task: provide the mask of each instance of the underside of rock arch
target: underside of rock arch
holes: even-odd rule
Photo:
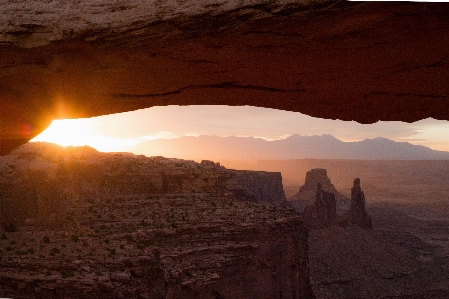
[[[113,2],[91,0],[83,3],[36,1],[36,8],[19,1],[0,1],[3,14],[0,26],[0,154],[6,154],[43,131],[53,119],[87,117],[122,112],[159,105],[188,105],[207,104],[259,106],[300,112],[316,117],[357,121],[361,123],[371,123],[381,120],[414,121],[428,117],[448,119],[449,97],[449,5],[433,3],[406,3],[323,1],[306,3],[294,1],[183,1]]]

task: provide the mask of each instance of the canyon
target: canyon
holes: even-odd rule
[[[7,156],[0,158],[0,188],[2,213],[0,217],[0,225],[23,223],[28,217],[42,221],[57,220],[64,217],[67,203],[75,203],[82,199],[100,197],[121,197],[162,195],[185,196],[208,194],[231,197],[235,200],[280,206],[285,201],[281,173],[271,173],[260,171],[229,170],[217,163],[205,160],[200,163],[172,158],[138,156],[127,153],[119,153],[105,154],[88,147],[72,147],[64,148],[58,145],[43,142],[26,144]]]
[[[363,195],[361,180],[346,180],[346,185],[352,185],[352,197],[339,192],[333,183],[335,177],[324,168],[314,168],[306,172],[303,186],[297,188],[297,194],[286,199],[280,172],[231,170],[216,162],[205,160],[198,162],[162,157],[148,157],[125,153],[101,153],[89,147],[66,147],[45,143],[29,143],[0,158],[0,246],[0,264],[3,270],[0,276],[0,295],[14,298],[195,298],[363,298],[408,299],[427,298],[446,298],[449,293],[448,268],[447,206],[443,202],[418,206],[390,201],[373,202],[369,192]],[[308,208],[314,217],[306,218]]]
[[[326,169],[315,168],[305,174],[305,183],[299,188],[299,192],[287,200],[301,215],[309,229],[310,277],[314,294],[319,298],[445,298],[449,295],[447,229],[447,202],[415,204],[411,201],[407,204],[398,204],[393,201],[375,202],[366,201],[359,178],[354,180],[350,199],[338,192],[328,176]],[[422,209],[426,206],[433,207]]]
[[[0,295],[16,298],[278,298],[314,298],[310,284],[307,245],[308,230],[293,208],[285,204],[280,173],[249,172],[229,170],[211,161],[197,162],[159,157],[147,157],[128,154],[106,154],[87,147],[74,148],[42,143],[31,143],[18,148],[11,155],[0,157],[0,218],[2,225]]]
[[[53,119],[88,117],[161,105],[221,104],[232,105],[250,105],[297,111],[313,116],[370,123],[380,120],[413,121],[427,117],[447,119],[449,38],[448,5],[435,3],[383,3],[268,1],[205,1],[129,2],[103,3],[89,0],[84,8],[79,1],[37,1],[18,1],[0,1],[3,16],[0,27],[0,155],[6,155],[44,130]],[[306,228],[293,209],[281,205],[274,207],[255,204],[259,188],[248,191],[241,182],[264,182],[255,172],[239,182],[231,178],[235,175],[209,163],[200,166],[169,159],[155,158],[148,163],[169,170],[166,177],[159,173],[150,184],[142,184],[138,175],[94,183],[82,166],[76,180],[66,180],[62,186],[55,184],[64,175],[58,161],[29,157],[24,153],[19,160],[2,162],[2,208],[12,213],[2,213],[1,262],[3,269],[0,288],[2,295],[14,297],[66,298],[83,296],[124,298],[134,294],[141,298],[176,297],[225,298],[224,293],[257,298],[312,297],[307,272]],[[382,220],[383,235],[401,248],[392,250],[381,241],[357,226],[346,228],[332,226],[310,232],[310,281],[318,297],[381,296],[388,298],[426,298],[416,290],[428,288],[431,298],[446,298],[445,220],[409,218],[419,210],[405,206],[380,206],[371,208]],[[368,262],[373,257],[386,260],[377,267],[347,267],[343,281],[339,271],[328,272],[345,263]],[[126,198],[97,199],[96,184],[108,196],[120,190]],[[127,179],[153,197],[134,196],[126,184]],[[181,215],[176,208],[179,194],[192,201]],[[431,255],[415,234],[436,247],[440,255]],[[99,173],[121,174],[121,168],[111,164]],[[179,167],[186,171],[194,187],[181,184],[186,175],[180,175]],[[188,223],[194,233],[181,233],[178,223]],[[166,184],[185,193],[163,194]],[[183,273],[176,266],[179,257],[187,261]],[[148,204],[137,216],[131,204],[134,200],[139,208]],[[205,177],[194,177],[208,167],[214,170]],[[19,206],[7,199],[16,196],[24,199]],[[444,198],[439,191],[424,198]],[[124,222],[114,218],[120,213],[127,213]],[[360,242],[375,244],[359,251]],[[394,267],[376,278],[384,266]],[[376,189],[376,184],[365,184],[364,190]],[[422,220],[431,234],[422,233]],[[343,250],[339,256],[332,249],[336,246]],[[66,198],[70,199],[71,207],[61,203]],[[140,158],[129,158],[124,167]],[[439,171],[433,180],[444,180]],[[236,217],[230,224],[221,218]],[[254,231],[245,234],[246,223]],[[398,284],[404,295],[395,293]],[[123,158],[110,156],[114,163]],[[379,281],[377,288],[367,283]],[[433,205],[425,204],[422,208],[433,209]],[[405,228],[398,233],[396,225]]]

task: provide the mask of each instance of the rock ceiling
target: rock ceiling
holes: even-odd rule
[[[224,104],[229,105],[252,105],[300,112],[316,117],[349,120],[368,123],[384,120],[414,121],[424,118],[449,119],[449,5],[434,3],[406,3],[323,1],[304,3],[289,0],[273,1],[224,0],[208,1],[117,1],[109,3],[97,0],[82,1],[33,1],[35,6],[24,0],[9,1],[0,0],[0,9],[3,13],[0,23],[0,154],[5,154],[15,147],[26,142],[46,128],[53,119],[97,116],[162,105]]]

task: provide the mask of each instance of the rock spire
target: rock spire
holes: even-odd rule
[[[331,192],[327,192],[323,190],[321,185],[322,184],[318,183],[315,198],[315,202],[311,205],[307,206],[304,211],[304,220],[310,227],[315,228],[320,228],[327,227],[333,224],[337,216],[336,209],[336,205],[335,194]]]
[[[358,225],[362,227],[372,228],[372,222],[371,218],[366,211],[365,204],[365,197],[360,185],[360,178],[355,178],[353,182],[354,184],[351,190],[351,205],[347,215],[348,215],[348,219],[350,223]]]

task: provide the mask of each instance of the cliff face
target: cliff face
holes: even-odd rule
[[[308,227],[318,228],[327,227],[335,223],[337,216],[335,194],[330,192],[327,192],[322,189],[320,184],[318,184],[314,203],[312,205],[306,206],[303,215],[304,222],[310,226]]]
[[[6,240],[1,240],[2,250],[0,281],[0,295],[17,298],[201,298],[283,299],[314,298],[309,284],[307,250],[307,229],[293,210],[262,206],[246,202],[237,202],[224,197],[180,198],[159,196],[149,199],[125,199],[97,198],[92,203],[85,201],[73,207],[56,229],[29,224],[21,226],[17,232],[5,232]]]
[[[282,177],[280,172],[249,171],[245,171],[235,170],[233,178],[241,185],[251,194],[255,196],[254,197],[256,202],[262,204],[268,204],[278,206],[286,200],[282,182]]]
[[[55,145],[32,143],[20,148],[12,154],[1,159],[0,178],[0,204],[4,212],[0,217],[0,224],[22,223],[28,218],[51,223],[59,219],[59,215],[65,214],[67,202],[75,202],[82,199],[108,196],[112,198],[138,196],[142,197],[158,194],[181,194],[187,196],[194,194],[216,194],[220,196],[230,196],[238,200],[277,205],[285,199],[282,187],[282,176],[278,173],[228,170],[218,164],[204,162],[200,163],[189,161],[159,157],[147,157],[128,154],[103,154],[91,149],[64,149]]]
[[[349,208],[350,200],[337,191],[331,181],[327,174],[327,169],[314,168],[306,172],[306,176],[304,184],[300,187],[299,192],[290,198],[289,199],[289,203],[293,205],[299,213],[305,212],[306,205],[312,205],[317,202],[317,196],[324,199],[323,203],[328,201],[335,202],[336,209],[336,213],[341,214],[345,212]],[[331,199],[328,193],[332,193],[334,198],[335,199]],[[330,210],[329,213],[333,213]],[[318,184],[319,186],[317,191]]]
[[[306,173],[305,183],[300,188],[297,197],[299,199],[307,199],[314,198],[317,188],[317,184],[320,184],[320,188],[326,192],[338,193],[327,174],[327,170],[323,169],[315,168],[317,169],[312,169]]]
[[[258,205],[259,199],[274,204],[279,198],[262,197],[253,190],[283,195],[273,187],[282,187],[280,174],[228,170],[210,161],[200,163],[160,157],[149,158],[130,154],[103,154],[89,148],[67,148],[46,144],[29,144],[10,155],[0,158],[0,218],[2,222],[0,244],[0,295],[16,298],[197,298],[287,299],[314,298],[309,281],[307,246],[308,230],[294,210],[286,206]]]
[[[306,192],[307,192],[313,189],[316,189],[316,184],[319,183],[322,189],[327,192],[336,192],[336,190],[334,186],[329,178],[327,174],[327,170],[325,169],[315,168],[317,169],[312,169],[306,173],[305,184],[300,187],[299,192],[300,194]]]

